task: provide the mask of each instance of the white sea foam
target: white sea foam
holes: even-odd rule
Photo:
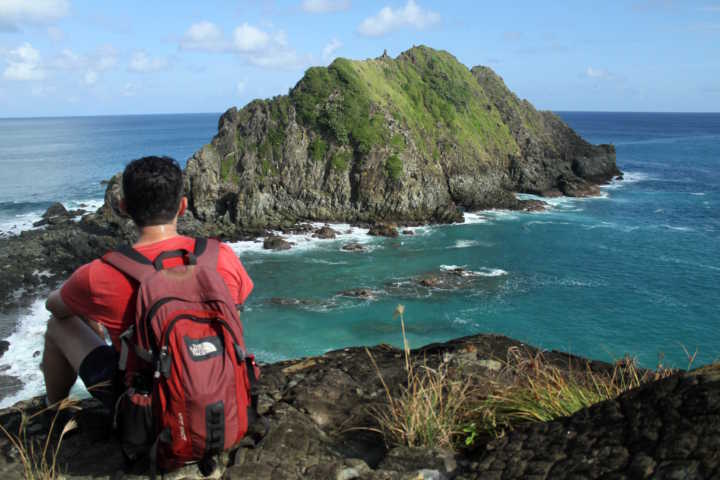
[[[476,224],[487,223],[488,221],[487,217],[483,214],[486,212],[464,212],[464,224]],[[462,225],[461,223],[456,225]]]
[[[8,350],[0,360],[0,367],[7,368],[1,373],[21,379],[23,386],[19,391],[12,395],[0,400],[0,408],[8,407],[21,400],[42,394],[44,390],[44,382],[42,374],[39,368],[41,360],[44,341],[44,335],[49,315],[45,308],[44,299],[36,299],[26,312],[21,315],[14,331],[6,340],[10,343]],[[87,392],[82,385],[82,382],[78,382],[71,393],[75,396],[88,396]]]
[[[508,272],[502,269],[494,268],[483,267],[478,270],[468,270],[465,265],[441,265],[440,268],[441,270],[451,272],[457,271],[461,271],[461,276],[471,276],[494,277],[502,276],[508,274]]]
[[[312,232],[297,234],[284,234],[279,231],[271,232],[274,234],[280,236],[292,244],[292,248],[288,250],[276,251],[263,249],[263,238],[259,238],[254,240],[234,242],[229,244],[237,254],[251,253],[274,254],[291,254],[316,249],[327,245],[331,245],[338,250],[342,244],[353,242],[362,244],[366,250],[371,250],[377,247],[377,238],[368,235],[369,230],[365,228],[355,227],[348,224],[329,224],[330,227],[337,232],[335,239],[324,239],[314,238]],[[322,223],[313,223],[312,226],[316,229],[327,224]]]
[[[41,218],[42,212],[29,212],[31,213],[20,214],[16,215],[12,218],[0,221],[0,234],[12,235],[16,235],[24,231],[33,229],[33,223],[37,222]]]
[[[690,195],[697,196],[704,196],[707,194],[704,192],[693,192],[691,193],[690,194]]]
[[[608,183],[604,185],[600,185],[600,188],[608,190],[612,190],[620,188],[627,185],[641,182],[652,181],[657,180],[657,178],[653,177],[646,173],[642,172],[623,172],[623,180],[617,179],[613,179]]]
[[[480,245],[479,244],[479,242],[475,240],[457,240],[453,248],[467,248]]]
[[[11,218],[0,221],[0,234],[17,235],[23,231],[35,229],[40,229],[45,227],[35,227],[32,225],[40,220],[45,212],[45,210],[36,210],[34,211],[18,214]],[[83,209],[87,212],[94,212],[103,205],[104,200],[73,200],[62,203],[66,209],[71,210]],[[79,221],[82,215],[74,217],[74,221]]]
[[[664,224],[660,227],[667,229],[676,231],[687,232],[694,231],[694,229],[690,227],[682,226],[676,226],[665,224]]]

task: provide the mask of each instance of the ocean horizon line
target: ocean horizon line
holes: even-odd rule
[[[147,113],[123,113],[101,114],[56,115],[38,116],[10,116],[0,117],[0,121],[9,120],[31,120],[54,119],[77,118],[105,118],[128,117],[166,116],[189,115],[220,115],[225,112],[151,112]],[[538,109],[541,111],[550,111],[556,113],[577,113],[600,114],[646,114],[669,115],[719,115],[720,111],[714,112],[671,111],[644,111],[622,110],[577,110],[555,109]],[[244,106],[234,106],[239,109],[244,108]]]

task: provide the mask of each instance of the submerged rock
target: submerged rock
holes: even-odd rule
[[[357,298],[370,299],[375,298],[375,293],[371,289],[363,288],[357,288],[353,289],[345,290],[339,293],[339,295],[347,297]]]
[[[342,250],[349,251],[365,251],[366,249],[362,244],[354,242],[355,243],[350,243],[342,246]]]
[[[326,225],[315,231],[313,235],[314,238],[327,239],[335,239],[337,232],[330,227]]]
[[[287,250],[291,249],[292,245],[291,243],[281,237],[277,236],[271,236],[264,239],[263,244],[263,248],[269,250],[273,250],[278,251],[283,250]]]
[[[368,232],[368,235],[375,236],[381,236],[395,238],[393,237],[398,237],[399,233],[398,232],[397,225],[390,223],[378,223],[372,226],[371,226]]]

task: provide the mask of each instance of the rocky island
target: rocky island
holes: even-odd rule
[[[189,159],[186,172],[192,211],[200,221],[218,223],[246,230],[289,227],[301,220],[356,222],[396,221],[400,222],[443,223],[462,221],[462,210],[535,208],[538,204],[516,200],[514,192],[548,195],[582,196],[600,193],[595,186],[619,175],[612,145],[591,146],[551,112],[540,112],[513,94],[490,68],[480,66],[468,69],[449,53],[416,46],[393,59],[386,55],[361,62],[339,58],[327,67],[311,67],[288,95],[254,101],[241,109],[231,108],[220,117],[217,136]]]

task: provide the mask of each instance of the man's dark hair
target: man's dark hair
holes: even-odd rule
[[[127,165],[123,173],[122,187],[127,212],[136,224],[141,227],[170,223],[176,215],[183,192],[183,185],[182,170],[175,160],[166,156],[149,156],[134,160]]]

